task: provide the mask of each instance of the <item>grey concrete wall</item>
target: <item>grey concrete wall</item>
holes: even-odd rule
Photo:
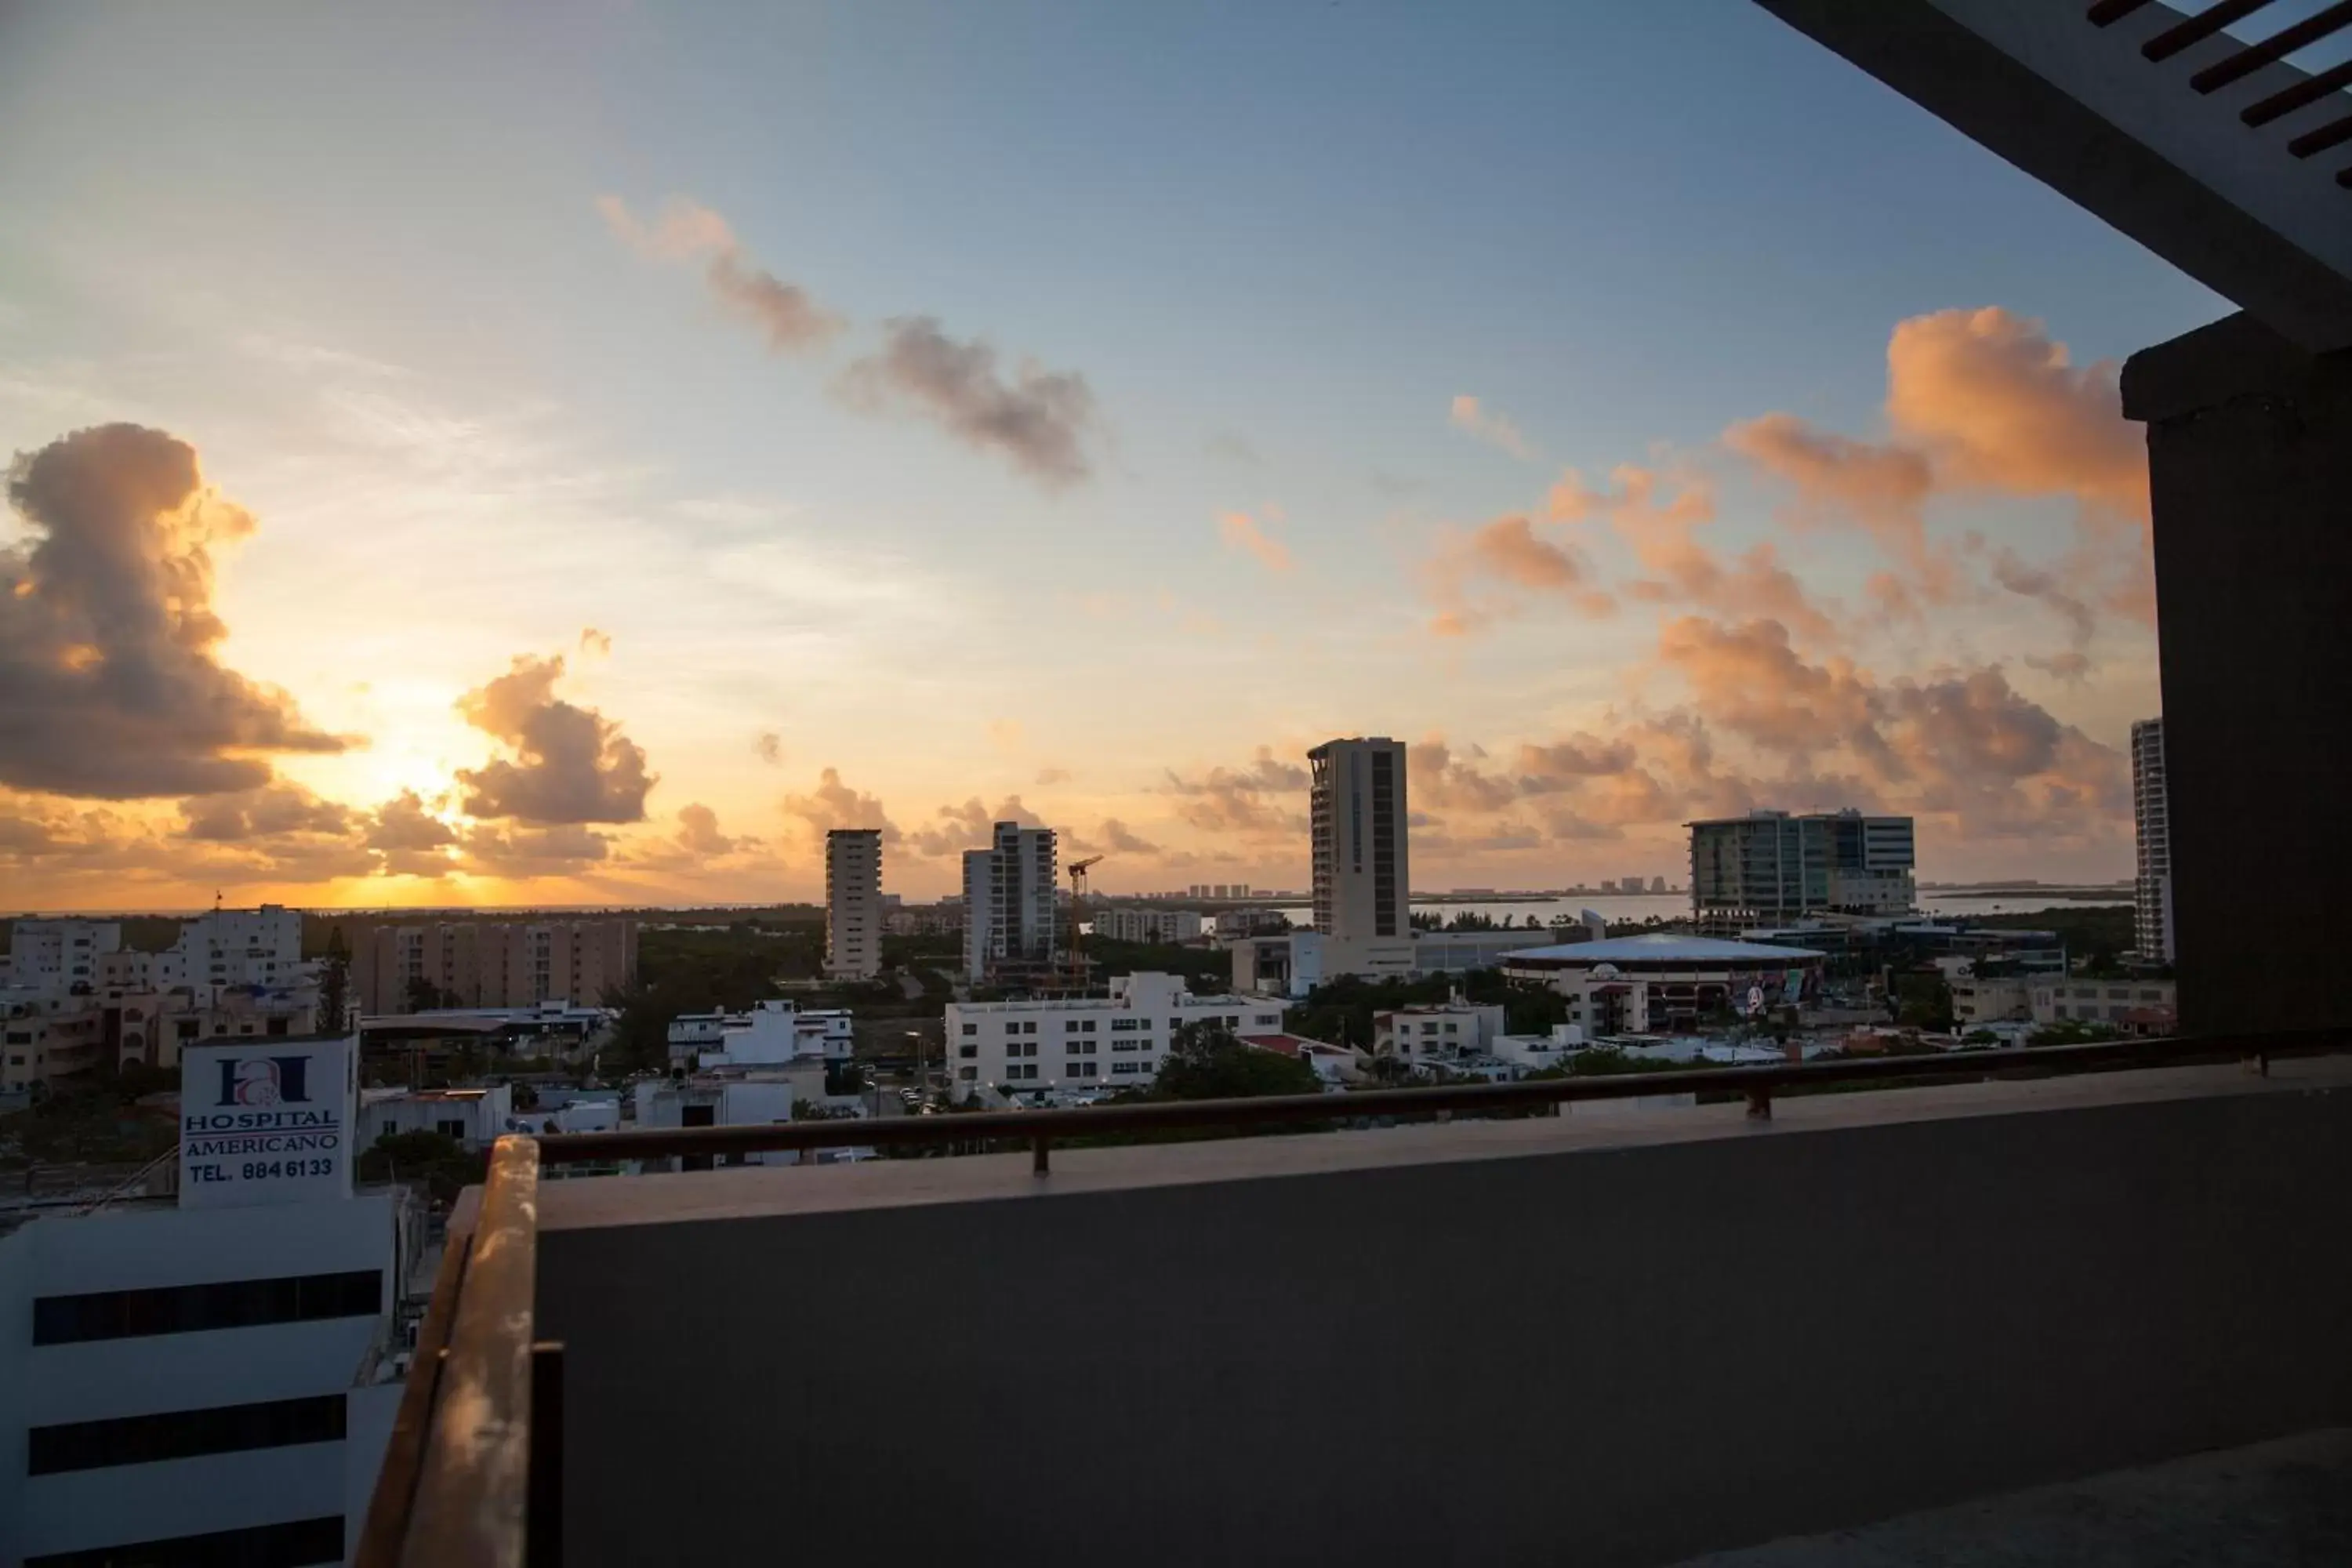
[[[793,1216],[562,1229],[541,1238],[541,1331],[566,1341],[566,1550],[574,1564],[811,1561],[1052,1564],[1650,1563],[2352,1420],[2352,1091],[2243,1095],[1254,1180]]]
[[[2126,414],[2148,426],[2181,1023],[2185,1033],[2336,1028],[2352,1023],[2352,986],[2334,982],[2352,937],[2352,353],[2312,358],[2240,315],[2133,356],[2123,376]]]

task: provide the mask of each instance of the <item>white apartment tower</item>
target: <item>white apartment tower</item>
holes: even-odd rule
[[[826,928],[825,974],[832,979],[870,980],[879,973],[882,964],[881,832],[877,829],[833,829],[826,839]]]
[[[1313,910],[1316,929],[1342,944],[1411,939],[1405,744],[1387,738],[1333,740],[1310,751]]]
[[[1051,963],[1056,951],[1056,838],[1052,828],[1024,828],[1014,822],[995,823],[991,847],[964,853],[965,960],[968,977],[976,982],[1007,967],[1041,966]]]
[[[2168,796],[2162,717],[2136,722],[2132,728],[2134,807],[2137,847],[2135,944],[2142,958],[2170,963],[2175,959],[2172,881],[2170,868]]]

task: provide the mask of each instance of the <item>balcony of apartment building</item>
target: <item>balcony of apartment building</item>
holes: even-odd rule
[[[1868,1526],[1914,1542],[1892,1556],[1801,1555],[1767,1561],[1908,1561],[2000,1529],[2061,1562],[2135,1542],[2172,1550],[2211,1531],[2270,1554],[2352,1529],[2352,1349],[2342,1238],[2352,1225],[2352,1061],[2341,1034],[2054,1047],[1227,1102],[508,1139],[461,1211],[371,1518],[364,1562],[769,1562],[783,1552],[866,1562],[1661,1562]],[[729,1165],[752,1151],[856,1142],[901,1156],[844,1165]],[[712,1159],[716,1169],[559,1182],[541,1173],[667,1152]],[[1087,1147],[1085,1141],[1246,1121],[1267,1135]],[[1664,1093],[1699,1103],[1654,1111],[1631,1101]]]

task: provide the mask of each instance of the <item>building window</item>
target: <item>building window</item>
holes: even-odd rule
[[[1065,1024],[1066,1034],[1074,1034],[1079,1031],[1079,1022],[1076,1019],[1066,1019]]]
[[[339,1562],[342,1560],[344,1520],[341,1513],[294,1521],[159,1540],[149,1540],[23,1559],[25,1568],[108,1568],[132,1563],[236,1564],[242,1568],[292,1568],[296,1565]]]
[[[965,1059],[971,1059],[976,1058],[977,1052],[977,1045],[970,1044],[963,1044],[959,1047],[959,1058]]]
[[[34,1344],[57,1344],[378,1314],[382,1310],[382,1271],[370,1270],[39,1298],[35,1301]]]
[[[961,1034],[965,1037],[976,1036],[978,1032],[978,1024],[967,1022],[961,1025]]]
[[[1080,1025],[1081,1032],[1090,1034],[1096,1032],[1097,1019],[1087,1018],[1081,1021]]]
[[[333,1394],[34,1427],[28,1432],[28,1473],[33,1476],[339,1440],[345,1436],[345,1398],[339,1393]]]
[[[466,1133],[466,1123],[461,1120],[442,1119],[436,1121],[436,1131],[445,1136],[462,1142]]]

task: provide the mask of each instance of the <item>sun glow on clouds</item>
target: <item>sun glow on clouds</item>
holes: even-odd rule
[[[1298,758],[1328,733],[1415,733],[1416,866],[1433,879],[1532,880],[1674,863],[1685,815],[1761,804],[1880,804],[1923,814],[1923,837],[1948,855],[1995,845],[2088,868],[2120,867],[2116,703],[2146,685],[2145,496],[2105,365],[2077,366],[2034,322],[1979,310],[1901,322],[1890,338],[1885,433],[1835,433],[1770,410],[1730,426],[1712,447],[1532,481],[1524,510],[1450,525],[1368,598],[1329,593],[1328,574],[1356,569],[1319,500],[1314,528],[1269,505],[1191,515],[1189,548],[1278,609],[1278,634],[1228,599],[1113,571],[1045,601],[975,576],[971,560],[726,473],[685,475],[584,436],[556,403],[475,407],[417,373],[320,350],[255,356],[299,395],[261,450],[204,470],[245,519],[178,572],[210,623],[196,637],[254,725],[278,722],[289,750],[223,738],[146,753],[173,762],[164,793],[105,802],[81,779],[29,774],[0,791],[0,878],[31,904],[203,903],[214,889],[306,903],[586,902],[810,896],[821,887],[820,822],[889,825],[892,888],[919,897],[953,889],[954,852],[999,811],[1048,822],[1111,856],[1112,888],[1303,879]],[[2071,507],[2073,545],[1979,529],[1984,498]],[[469,725],[457,705],[510,670],[520,650],[550,675],[496,728]],[[89,679],[127,645],[44,620],[45,671]],[[1454,425],[1504,451],[1534,456],[1516,425],[1465,398]],[[16,573],[0,614],[49,614],[30,574]],[[1990,658],[1968,639],[1994,624],[2018,632]],[[1482,661],[1471,680],[1435,679],[1433,658]],[[1269,654],[1312,680],[1264,683]],[[1527,701],[1486,702],[1486,673]]]

